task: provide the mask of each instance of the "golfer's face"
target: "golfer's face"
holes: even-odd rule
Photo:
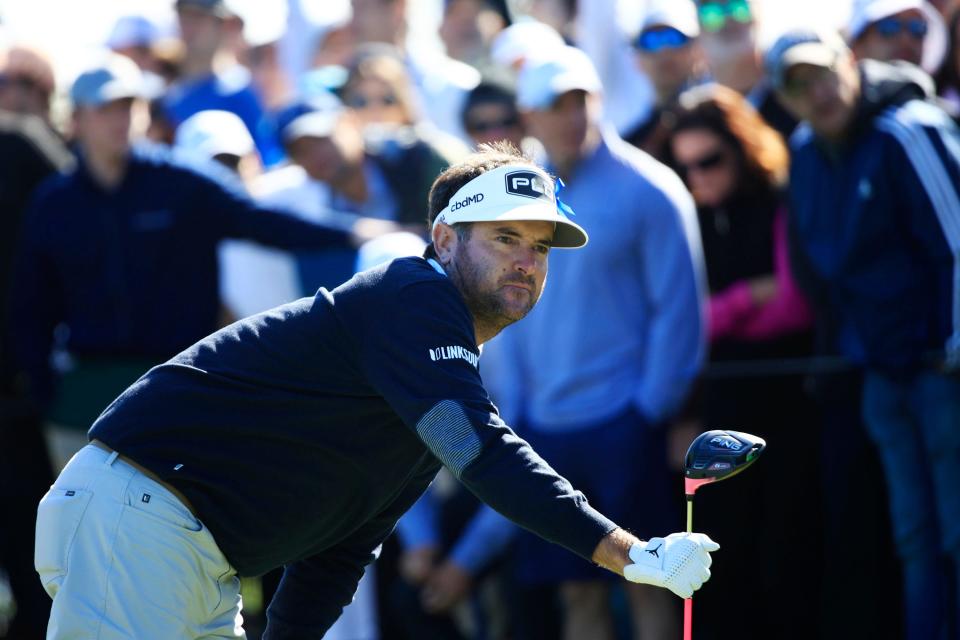
[[[465,296],[471,306],[479,305],[481,313],[495,315],[510,323],[520,320],[534,307],[542,292],[547,273],[548,257],[554,231],[554,224],[545,221],[474,222],[469,238],[458,245],[456,252],[456,266],[461,278]]]

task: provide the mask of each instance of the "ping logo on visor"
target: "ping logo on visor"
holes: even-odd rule
[[[543,198],[550,199],[552,190],[540,175],[532,171],[514,171],[506,174],[505,179],[507,192],[519,196],[531,198]]]
[[[573,248],[583,246],[587,241],[587,233],[567,217],[574,214],[558,197],[560,187],[556,185],[549,175],[535,167],[514,164],[500,167],[484,172],[463,185],[450,199],[446,207],[436,215],[433,226],[440,224],[452,225],[463,222],[522,221],[546,221],[556,224],[552,246]]]

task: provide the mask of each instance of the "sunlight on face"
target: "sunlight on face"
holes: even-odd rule
[[[547,274],[548,256],[554,231],[554,224],[546,221],[473,222],[468,238],[457,244],[451,266],[455,280],[476,320],[501,328],[525,317],[540,298]]]

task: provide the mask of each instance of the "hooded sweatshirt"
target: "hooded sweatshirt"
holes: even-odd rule
[[[790,186],[791,212],[790,231],[796,275],[828,324],[837,352],[858,364],[896,374],[907,373],[929,363],[956,365],[960,357],[960,133],[950,117],[932,102],[933,84],[929,77],[913,65],[865,61],[860,64],[862,94],[849,132],[839,144],[818,137],[805,122],[791,139],[792,161]]]

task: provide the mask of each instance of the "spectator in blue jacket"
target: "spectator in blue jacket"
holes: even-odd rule
[[[269,245],[292,248],[355,244],[394,227],[393,223],[360,218],[350,227],[319,226],[253,204],[226,169],[177,156],[158,148],[130,145],[142,76],[132,61],[112,53],[103,65],[81,74],[72,87],[73,119],[79,158],[77,169],[41,183],[25,216],[11,294],[11,342],[15,363],[36,402],[46,408],[49,421],[68,428],[54,431],[53,454],[61,463],[83,444],[83,432],[115,395],[145,370],[217,328],[219,311],[217,245],[224,237],[244,237]],[[73,356],[69,371],[54,395],[50,356],[55,348]]]
[[[960,133],[950,118],[930,101],[934,88],[929,77],[912,65],[864,61],[857,65],[849,49],[833,34],[799,30],[782,35],[767,56],[767,73],[785,105],[805,123],[792,138],[793,162],[791,169],[792,231],[799,276],[826,319],[832,322],[839,352],[865,370],[862,409],[866,426],[878,449],[888,485],[894,538],[903,569],[907,638],[941,638],[958,610],[956,601],[947,603],[948,570],[954,578],[960,576],[960,319]]]

